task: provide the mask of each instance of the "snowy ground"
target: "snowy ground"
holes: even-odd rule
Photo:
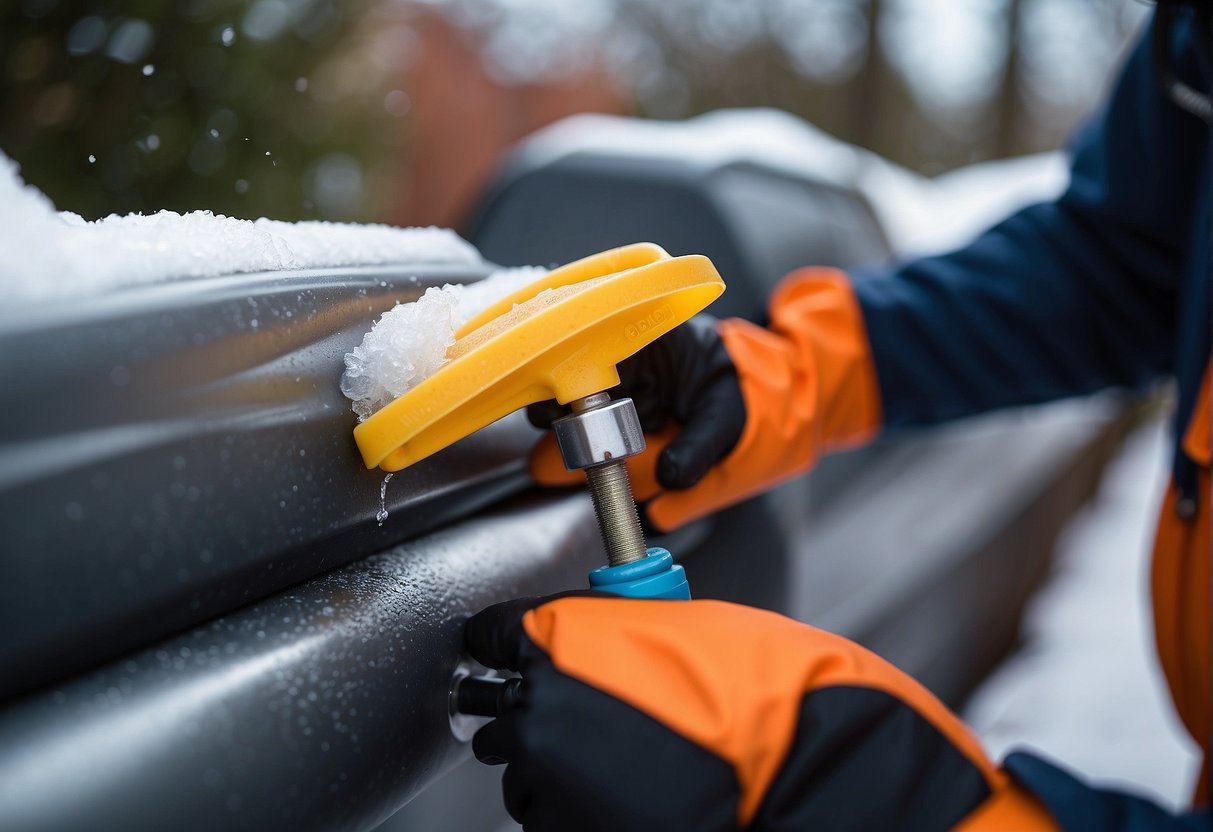
[[[1055,575],[1033,600],[1024,627],[1024,646],[987,679],[972,698],[964,716],[975,728],[996,760],[1015,747],[1030,747],[1099,783],[1147,793],[1171,807],[1184,805],[1199,768],[1195,748],[1174,714],[1154,651],[1149,600],[1149,550],[1167,470],[1168,440],[1162,421],[1144,427],[1131,437],[1107,471],[1097,498],[1073,520],[1060,542]]]

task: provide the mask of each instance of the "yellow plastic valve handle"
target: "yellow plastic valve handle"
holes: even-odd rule
[[[486,309],[456,332],[456,340],[447,351],[448,361],[434,374],[354,428],[354,436],[367,467],[395,472],[418,462],[508,414],[531,403],[554,398],[563,403],[607,390],[620,382],[615,365],[702,310],[724,291],[724,284],[709,259],[698,255],[671,257],[657,245],[641,243],[596,254],[559,268]]]

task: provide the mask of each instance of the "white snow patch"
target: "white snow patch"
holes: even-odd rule
[[[539,266],[499,270],[477,283],[429,288],[417,301],[398,305],[384,314],[364,337],[362,343],[344,358],[346,368],[341,381],[342,392],[351,400],[354,411],[362,421],[433,374],[446,363],[446,351],[455,341],[454,332],[468,320],[490,305],[540,278],[547,271]]]
[[[1069,182],[1069,160],[1063,152],[1055,151],[984,162],[957,169],[931,179],[923,178],[887,163],[869,168],[862,178],[861,187],[877,212],[898,256],[903,257],[923,256],[957,249],[1027,205],[1054,200],[1062,194]]]
[[[91,223],[70,212],[57,212],[49,199],[37,189],[22,182],[16,163],[0,152],[0,309],[9,310],[26,303],[81,298],[125,286],[190,278],[271,271],[363,265],[449,264],[478,265],[483,262],[477,250],[448,229],[346,224],[316,221],[293,223],[264,219],[240,220],[201,210],[184,214],[165,210],[153,215],[113,215]]]
[[[1031,603],[1023,627],[1024,646],[980,685],[963,714],[996,760],[1018,746],[1030,746],[1100,784],[1146,794],[1177,810],[1186,803],[1199,769],[1199,753],[1175,714],[1154,648],[1148,587],[1150,542],[1169,469],[1170,441],[1166,425],[1161,419],[1136,433],[1109,467],[1096,500],[1072,521],[1059,543],[1057,572]]]
[[[576,153],[591,153],[621,158],[665,159],[672,164],[710,167],[740,162],[754,163],[788,174],[860,191],[875,211],[896,255],[906,257],[945,251],[964,245],[991,225],[1029,203],[1054,199],[1068,183],[1068,164],[1063,152],[1045,153],[964,167],[930,180],[862,148],[845,143],[791,113],[767,108],[721,109],[685,120],[665,121],[599,114],[573,115],[539,131],[524,141],[519,152],[533,162],[552,161]]]
[[[839,140],[788,112],[767,108],[721,109],[684,120],[668,121],[589,113],[571,116],[542,129],[524,141],[521,152],[537,161],[553,160],[574,153],[590,152],[622,157],[660,158],[675,162],[711,167],[741,161],[757,162],[789,173],[822,180],[841,186],[853,185],[864,166],[873,163],[889,164],[876,155]]]

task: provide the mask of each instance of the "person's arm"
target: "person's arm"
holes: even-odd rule
[[[1174,814],[1148,799],[1117,790],[1094,788],[1067,771],[1030,753],[1014,752],[1004,761],[1003,767],[1013,780],[1043,803],[1065,832],[1193,832],[1213,830],[1213,819],[1207,811]]]
[[[1009,405],[1041,402],[1117,386],[1137,386],[1171,370],[1176,326],[1176,288],[1185,242],[1194,228],[1197,195],[1207,190],[1208,170],[1200,166],[1209,129],[1201,120],[1174,105],[1159,86],[1147,31],[1130,57],[1106,105],[1075,138],[1070,186],[1058,201],[1025,208],[955,253],[917,260],[893,269],[862,270],[854,275],[854,287],[864,318],[879,381],[885,426],[932,423]],[[1185,29],[1175,40],[1181,78],[1198,85],[1189,33]]]
[[[1171,371],[1177,326],[1176,289],[1185,242],[1195,230],[1197,195],[1210,172],[1199,167],[1208,130],[1201,121],[1172,103],[1159,88],[1146,34],[1131,56],[1106,107],[1076,138],[1070,188],[1057,202],[1024,209],[957,252],[848,276],[834,269],[804,268],[788,276],[772,295],[767,329],[737,319],[679,328],[621,365],[622,395],[636,395],[645,431],[666,429],[645,454],[627,460],[650,525],[665,531],[762,491],[810,469],[821,453],[862,444],[883,428],[938,422],[1009,405],[1041,402],[1118,386],[1136,386]],[[532,455],[531,473],[539,484],[580,482],[580,472],[566,472],[550,436]],[[1196,85],[1187,31],[1175,40],[1181,78]]]

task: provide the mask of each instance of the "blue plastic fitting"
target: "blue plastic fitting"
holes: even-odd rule
[[[667,550],[657,547],[647,548],[647,558],[617,566],[602,566],[591,571],[588,576],[590,588],[607,592],[630,598],[690,600],[691,596],[685,571],[681,565],[674,564],[672,556]]]

